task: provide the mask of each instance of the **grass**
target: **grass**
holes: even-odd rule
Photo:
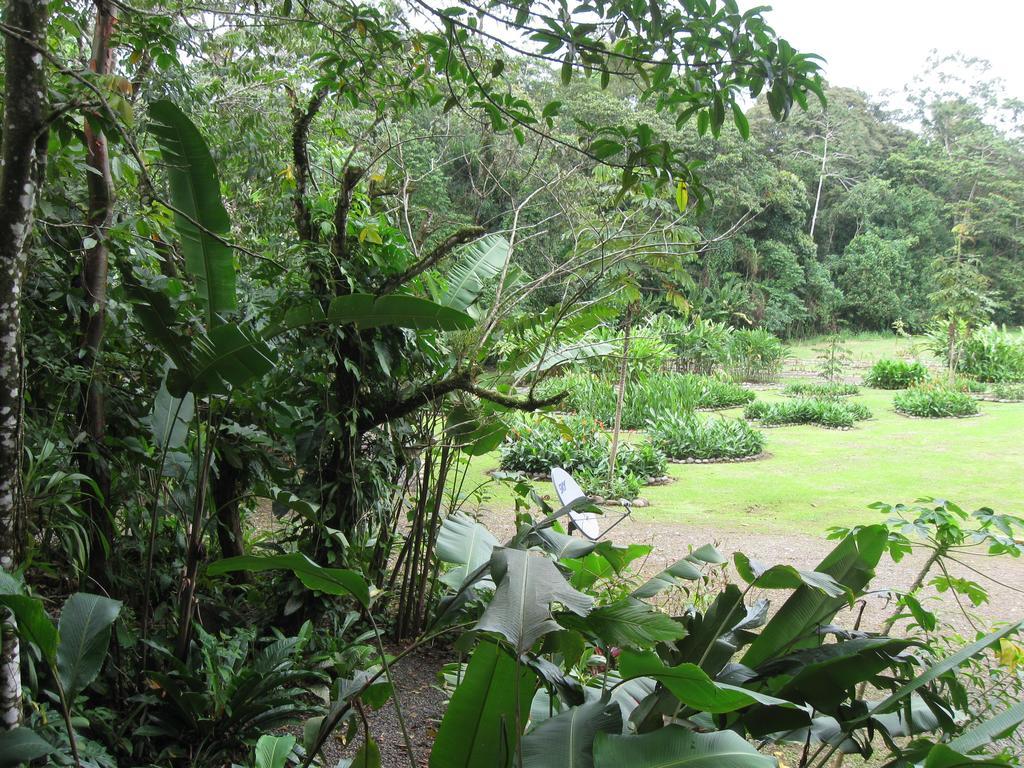
[[[968,509],[986,505],[1002,512],[1021,514],[1023,504],[1020,472],[1024,462],[1024,404],[980,402],[981,419],[908,419],[893,412],[893,392],[866,390],[854,399],[870,408],[876,418],[844,433],[807,425],[768,430],[765,449],[772,457],[747,464],[670,465],[669,474],[679,480],[669,485],[646,488],[641,493],[653,506],[633,511],[639,518],[748,531],[823,533],[829,526],[877,522],[877,514],[865,507],[875,501],[910,501],[924,495],[948,498]],[[470,469],[470,486],[486,479],[485,471],[499,465],[496,452],[476,459]],[[510,492],[495,486],[487,506],[511,511],[513,504]],[[766,392],[758,395],[769,400],[782,399],[779,394]],[[537,488],[546,495],[552,489],[542,482]],[[723,413],[739,416],[740,408]]]

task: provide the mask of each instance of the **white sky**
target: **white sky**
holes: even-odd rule
[[[988,59],[992,65],[991,73],[1004,79],[1008,96],[1024,99],[1024,0],[788,0],[741,0],[741,6],[770,5],[774,9],[765,13],[765,17],[778,34],[800,50],[818,53],[826,58],[825,73],[830,84],[857,88],[876,96],[887,89],[901,94],[904,85],[923,73],[927,56],[933,48],[944,54],[960,51],[967,55]]]

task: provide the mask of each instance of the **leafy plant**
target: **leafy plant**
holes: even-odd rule
[[[783,390],[783,395],[795,397],[832,398],[845,397],[858,394],[860,388],[856,385],[837,382],[817,383],[798,382],[787,385]]]
[[[979,381],[988,382],[1015,382],[1024,381],[1024,335],[1010,333],[1005,328],[989,325],[972,331],[962,344],[957,369],[960,373],[972,376]]]
[[[1013,401],[1017,402],[1024,401],[1024,384],[1017,384],[997,383],[992,387],[991,392],[997,399]]]
[[[827,338],[824,346],[815,349],[819,375],[831,384],[836,384],[852,361],[852,354],[848,346],[844,345],[841,338],[838,334],[833,333]]]
[[[777,378],[789,353],[788,349],[775,335],[764,329],[735,330],[731,336],[729,350],[729,370],[733,377],[742,381],[759,382],[770,382]]]
[[[183,757],[200,764],[228,760],[241,753],[266,732],[298,723],[319,709],[308,700],[309,688],[326,681],[322,675],[302,666],[300,654],[312,631],[312,625],[305,625],[296,637],[279,637],[259,647],[254,629],[241,629],[219,636],[208,633],[197,627],[194,651],[186,661],[180,661],[168,652],[163,655],[168,665],[167,671],[150,673],[157,693],[145,696],[150,714],[139,732],[157,743],[166,758]]]
[[[902,360],[895,360],[883,359],[875,362],[865,378],[865,385],[875,388],[891,390],[896,389],[904,389],[924,381],[927,376],[927,370],[924,365],[917,361],[909,362]]]
[[[728,365],[733,329],[726,324],[700,318],[696,318],[689,322],[663,314],[658,316],[652,323],[661,333],[664,339],[672,346],[676,359],[676,364],[686,371],[707,376],[726,369]]]
[[[792,400],[776,402],[756,401],[747,406],[744,413],[746,418],[757,420],[766,425],[813,424],[834,428],[848,428],[853,426],[856,421],[870,419],[872,415],[869,409],[858,403],[835,399],[800,397]]]
[[[700,416],[691,412],[665,413],[653,420],[648,427],[649,438],[656,447],[673,459],[707,459],[738,458],[753,456],[762,452],[764,447],[764,435],[742,419],[712,418]]]
[[[876,731],[891,759],[950,764],[989,744],[1000,726],[981,724],[947,745],[948,734],[960,734],[946,692],[966,662],[1019,631],[1019,623],[1006,626],[944,656],[918,653],[919,642],[834,627],[836,612],[868,591],[876,567],[890,540],[890,529],[880,524],[844,533],[836,547],[813,571],[761,563],[737,552],[736,569],[747,586],[725,585],[702,610],[694,607],[673,619],[643,601],[659,591],[657,584],[700,583],[703,563],[722,562],[700,549],[622,599],[607,586],[632,582],[626,566],[649,549],[571,540],[552,528],[567,510],[545,510],[541,520],[523,514],[516,534],[456,588],[463,595],[490,575],[497,589],[483,607],[463,602],[464,610],[478,619],[467,641],[475,646],[465,677],[457,685],[437,735],[431,765],[540,767],[553,764],[661,766],[674,764],[768,766],[775,764],[750,743],[803,745],[808,767],[823,768],[839,750],[871,756]],[[754,588],[790,593],[770,620],[766,600],[749,606],[745,596]],[[872,686],[883,692],[881,702],[864,700],[863,692]],[[1013,724],[1013,712],[997,715],[993,722]],[[589,694],[591,680],[601,687]]]
[[[578,475],[577,479],[586,490],[597,495],[618,498],[632,498],[636,496],[640,486],[652,478],[664,476],[666,469],[666,458],[658,449],[649,443],[627,443],[621,446],[616,464],[616,481],[608,482],[609,445],[607,436],[595,420],[580,415],[561,419],[542,416],[533,418],[523,417],[516,421],[501,447],[501,468],[505,470],[547,474],[552,467],[559,467]]]
[[[933,418],[968,416],[978,413],[977,401],[970,395],[942,384],[921,384],[898,393],[894,398],[894,408],[898,412],[913,416]]]

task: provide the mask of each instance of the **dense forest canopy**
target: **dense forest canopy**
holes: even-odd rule
[[[1016,104],[992,81],[965,94],[922,88],[912,91],[913,114],[893,114],[860,92],[823,81],[819,56],[792,49],[761,8],[743,11],[734,0],[632,0],[355,3],[335,0],[216,2],[8,0],[0,27],[4,49],[3,154],[0,175],[0,671],[0,742],[14,757],[0,766],[41,758],[74,765],[229,765],[312,714],[293,759],[312,764],[340,725],[352,735],[391,693],[384,637],[418,643],[469,624],[485,586],[495,593],[467,647],[489,631],[474,653],[508,692],[539,681],[579,707],[583,690],[544,658],[535,642],[559,624],[566,657],[630,646],[636,679],[662,663],[636,651],[694,634],[638,598],[648,584],[601,607],[602,631],[588,625],[587,567],[566,563],[596,553],[550,527],[560,514],[516,484],[516,534],[505,546],[460,515],[470,457],[492,453],[525,413],[564,403],[556,375],[581,360],[607,380],[613,437],[594,474],[616,483],[617,460],[665,465],[661,453],[619,443],[624,393],[644,364],[645,323],[731,334],[784,355],[779,339],[845,329],[917,331],[948,323],[951,377],[957,342],[989,322],[1024,323],[1024,154]],[[753,635],[731,619],[747,595],[731,585],[703,608],[725,612],[707,646],[673,660],[712,688],[714,700],[689,700],[703,750],[750,750],[744,740],[803,726],[810,744],[815,707],[797,684],[748,695],[736,680],[710,681]],[[864,589],[886,546],[902,556],[903,540],[877,525],[844,533],[836,556],[850,572],[819,577],[740,564],[742,579],[781,585],[814,606],[800,632],[813,633]],[[517,701],[472,761],[449,757],[463,749],[453,725],[439,735],[433,766],[510,764],[531,700]],[[782,617],[743,656],[752,671],[807,643]],[[865,713],[862,678],[819,701],[852,732],[876,727]],[[908,677],[907,641],[885,638],[841,652],[872,654],[872,686],[894,664]],[[1002,516],[982,517],[976,540],[1018,553]],[[785,711],[714,732],[718,716],[759,705]],[[597,553],[617,575],[640,550],[608,546]],[[877,715],[895,717],[915,687],[886,700]],[[541,595],[532,607],[510,589],[513,576]],[[725,561],[710,548],[678,573]],[[534,625],[507,629],[514,601]],[[839,747],[815,731],[822,766]],[[375,765],[368,731],[355,765]],[[767,608],[750,607],[749,628],[765,623]],[[309,704],[318,689],[330,688],[327,707]],[[957,58],[936,67],[976,67]]]

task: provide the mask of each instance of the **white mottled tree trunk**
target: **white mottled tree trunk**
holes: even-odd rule
[[[9,572],[16,567],[21,550],[21,499],[22,412],[21,295],[26,262],[25,246],[33,223],[33,212],[45,158],[46,124],[44,117],[46,93],[44,56],[47,9],[46,0],[7,0],[3,15],[5,34],[4,80],[5,84],[0,176],[0,567]],[[13,618],[3,616],[0,652],[0,731],[17,727],[21,720],[20,650]]]

